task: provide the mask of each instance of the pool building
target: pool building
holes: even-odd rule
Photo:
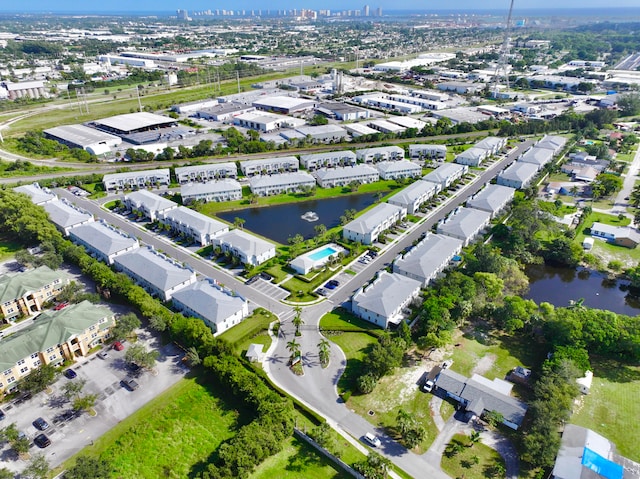
[[[335,258],[340,254],[346,253],[345,249],[333,243],[325,245],[299,256],[290,262],[290,267],[299,274],[306,274],[315,269],[321,268],[322,267],[331,260]]]

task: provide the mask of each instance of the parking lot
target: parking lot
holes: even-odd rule
[[[284,299],[289,296],[290,292],[274,284],[263,279],[258,277],[258,279],[253,282],[251,286],[258,291],[270,297],[275,301],[280,301]]]
[[[72,367],[77,374],[77,378],[69,379],[62,375],[48,392],[42,392],[19,404],[3,404],[2,409],[7,415],[0,426],[5,427],[12,423],[32,441],[41,432],[32,424],[36,418],[41,417],[51,425],[45,432],[52,444],[42,450],[32,443],[30,453],[43,453],[51,466],[55,467],[87,446],[117,424],[181,379],[189,369],[182,362],[184,353],[173,344],[162,346],[158,338],[142,329],[138,334],[138,343],[159,351],[160,355],[153,371],[138,371],[135,375],[135,380],[140,386],[134,391],[127,390],[120,382],[124,379],[131,378],[133,374],[127,367],[124,358],[130,344],[125,342],[123,351],[108,350],[108,358],[102,359],[95,354],[81,359]],[[71,414],[71,402],[62,395],[64,382],[86,380],[82,394],[96,394],[98,398],[94,408],[97,414],[94,418],[85,412],[77,416]],[[18,459],[6,444],[0,450],[0,461],[13,472],[20,472],[28,462]]]

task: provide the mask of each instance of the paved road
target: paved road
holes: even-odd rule
[[[440,207],[429,213],[425,219],[389,247],[355,276],[340,285],[328,300],[303,308],[302,316],[305,323],[302,328],[303,335],[298,338],[303,356],[304,376],[299,377],[292,374],[287,365],[289,354],[285,344],[295,337],[291,319],[294,315],[293,308],[278,301],[254,288],[245,285],[229,273],[214,266],[208,261],[201,258],[142,227],[104,209],[92,200],[76,197],[63,188],[55,189],[58,196],[66,198],[141,240],[141,241],[165,252],[170,256],[189,265],[201,275],[213,278],[230,287],[254,303],[275,313],[282,320],[278,338],[272,345],[266,360],[265,367],[272,380],[285,390],[358,439],[373,429],[369,422],[346,408],[339,398],[336,389],[337,383],[346,365],[346,359],[342,351],[334,344],[331,349],[331,362],[329,368],[323,369],[319,365],[317,345],[322,338],[318,329],[320,318],[335,307],[347,303],[354,292],[373,277],[377,271],[390,264],[398,253],[411,244],[424,232],[428,231],[440,220],[478,191],[502,169],[515,160],[533,141],[519,143],[507,157],[494,163]],[[437,465],[432,465],[422,457],[410,452],[380,431],[376,431],[382,442],[381,452],[413,477],[448,478]]]
[[[629,197],[635,185],[640,167],[640,147],[636,150],[636,154],[625,176],[622,189],[618,193],[614,202],[614,204],[610,211],[611,214],[617,214],[622,213],[628,216],[632,217],[632,215],[625,210],[629,205],[629,200],[625,199]]]
[[[481,188],[503,168],[514,161],[518,155],[528,148],[534,141],[530,141],[521,144],[504,159],[495,163],[485,171],[480,173],[476,181],[468,185],[456,196],[438,210],[431,213],[427,219],[379,256],[358,274],[345,284],[341,284],[337,292],[333,293],[330,299],[303,309],[302,316],[305,323],[301,329],[303,335],[295,339],[300,343],[303,356],[304,376],[300,377],[293,375],[286,364],[290,354],[286,347],[287,342],[293,340],[295,331],[290,321],[283,322],[277,339],[268,353],[265,368],[272,379],[282,388],[324,416],[329,418],[358,439],[374,427],[365,419],[347,409],[338,396],[336,387],[338,380],[346,365],[344,354],[334,343],[331,349],[332,353],[330,365],[326,370],[319,365],[317,345],[322,338],[318,328],[320,318],[333,308],[347,303],[354,292],[371,278],[379,270],[391,263],[397,254],[412,243],[422,233],[427,231],[441,219]],[[382,439],[382,447],[379,451],[408,473],[415,477],[448,478],[439,468],[439,459],[434,465],[429,458],[415,455],[378,430],[377,435]]]

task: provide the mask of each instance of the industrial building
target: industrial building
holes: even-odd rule
[[[398,134],[403,133],[407,129],[386,120],[373,120],[368,123],[368,126],[379,132],[383,133]]]
[[[322,103],[315,109],[320,113],[326,116],[335,118],[340,121],[355,121],[361,119],[366,119],[370,117],[370,111],[356,106],[340,103],[335,103]]]
[[[270,132],[285,128],[294,128],[305,124],[304,120],[289,116],[273,114],[274,113],[252,111],[254,112],[244,113],[234,117],[233,121],[234,125],[263,132]]]
[[[246,105],[241,103],[231,102],[226,102],[204,108],[200,108],[195,112],[194,117],[211,121],[226,122],[231,122],[236,117],[248,113],[253,112],[257,109],[255,107]]]
[[[164,116],[146,112],[139,112],[135,113],[124,114],[93,121],[92,124],[95,128],[121,137],[136,133],[145,132],[164,128],[177,126],[177,120]]]
[[[328,125],[306,126],[297,127],[296,131],[301,134],[306,138],[310,138],[314,141],[327,143],[334,142],[341,142],[347,139],[348,135],[345,129],[337,125],[326,124]]]
[[[356,138],[361,136],[368,135],[374,135],[379,133],[378,131],[365,125],[364,123],[354,123],[350,124],[346,124],[342,127],[351,135]]]
[[[111,152],[111,148],[115,148],[122,143],[122,139],[117,136],[82,125],[65,125],[44,130],[43,133],[46,138],[54,140],[71,148],[79,148],[87,151],[95,155],[100,155]]]
[[[301,113],[312,110],[317,106],[315,101],[303,98],[297,98],[286,96],[271,96],[267,97],[261,98],[252,102],[252,106],[260,110],[288,115],[297,113]]]

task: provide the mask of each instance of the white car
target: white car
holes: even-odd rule
[[[431,392],[433,389],[434,385],[435,385],[433,380],[427,380],[424,384],[422,388],[424,392]]]
[[[365,441],[371,445],[372,447],[376,447],[376,448],[381,446],[381,440],[371,433],[366,433],[364,436]]]

